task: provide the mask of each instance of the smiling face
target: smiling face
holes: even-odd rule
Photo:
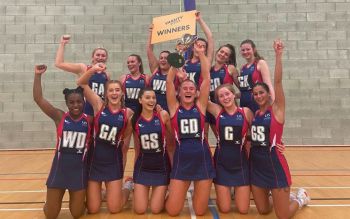
[[[142,110],[151,111],[153,111],[155,109],[156,105],[156,95],[154,91],[152,90],[147,90],[143,92],[139,98],[139,103],[141,104],[142,108]]]
[[[219,87],[217,91],[217,98],[220,105],[226,109],[231,107],[235,105],[235,96],[234,92],[227,87],[223,86],[224,87]]]
[[[255,101],[259,106],[260,107],[264,106],[270,103],[270,94],[267,90],[263,85],[255,85],[253,89],[253,96]]]
[[[253,59],[255,58],[254,55],[255,50],[250,43],[245,43],[240,46],[240,53],[242,57],[248,61]]]
[[[167,58],[169,54],[168,52],[162,52],[161,54],[160,52],[159,59],[159,68],[163,71],[168,71],[170,68],[170,66],[167,60]]]
[[[140,67],[141,63],[139,61],[136,56],[129,56],[127,59],[127,66],[129,70],[130,73],[132,74],[139,73],[140,71]]]
[[[103,63],[106,63],[108,56],[107,52],[106,50],[101,48],[96,48],[98,49],[95,49],[92,55],[92,64],[101,63],[99,62]]]
[[[197,89],[194,83],[190,80],[186,80],[182,82],[179,89],[179,93],[178,95],[180,99],[180,103],[188,105],[189,104],[193,104],[197,95]]]
[[[66,101],[66,105],[69,111],[70,115],[74,118],[78,118],[83,112],[84,104],[84,100],[81,94],[77,93],[72,93],[70,94],[69,94]]]
[[[216,60],[219,64],[223,64],[228,63],[230,55],[231,55],[231,50],[227,47],[224,46],[222,47],[217,51],[216,56]]]
[[[106,84],[106,92],[105,96],[107,100],[109,105],[117,105],[121,103],[121,98],[122,98],[124,94],[122,90],[121,84],[117,82],[110,82]]]

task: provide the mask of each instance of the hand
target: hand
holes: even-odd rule
[[[179,68],[181,69],[177,69],[176,76],[179,80],[181,82],[187,79],[187,74],[183,68]]]
[[[149,32],[152,33],[154,26],[153,22],[152,24],[149,25]]]
[[[279,145],[277,142],[276,146],[278,151],[282,154],[284,153],[286,147],[285,146],[283,142],[282,141]]]
[[[275,39],[277,40],[274,40],[273,48],[274,48],[276,56],[277,55],[282,55],[284,47],[284,46],[283,42],[279,39]]]
[[[35,74],[41,75],[42,74],[46,71],[47,67],[46,65],[42,64],[40,65],[35,65]]]
[[[199,12],[198,10],[195,14],[196,18],[196,21],[200,20],[201,18],[200,10]]]
[[[155,110],[157,111],[155,112],[159,112],[158,113],[162,111],[163,110],[165,110],[160,106],[162,105],[156,104]]]
[[[205,55],[206,50],[205,45],[200,45],[199,43],[195,42],[194,45],[194,50],[198,55],[202,55],[201,54]]]
[[[106,70],[106,66],[105,63],[96,63],[93,67],[94,71],[100,73],[100,72],[104,72]]]
[[[65,45],[66,44],[68,43],[71,37],[70,35],[63,35],[61,38],[61,44]]]

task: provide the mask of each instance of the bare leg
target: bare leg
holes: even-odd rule
[[[225,213],[226,213],[230,212],[231,208],[231,196],[230,187],[221,185],[215,184],[216,198],[216,203],[218,208],[220,212]]]
[[[137,214],[143,214],[147,211],[149,195],[149,191],[150,187],[135,183],[134,187],[133,204],[134,208],[134,212]]]
[[[70,198],[69,202],[69,206],[71,214],[72,214],[73,218],[79,218],[84,214],[85,210],[85,203],[86,191],[84,188],[83,190],[73,191],[69,191]]]
[[[167,212],[170,216],[177,216],[181,213],[182,209],[183,209],[187,191],[190,185],[190,181],[186,181],[174,179],[171,179],[170,182],[169,189],[169,193],[165,203],[165,208]]]
[[[151,204],[151,210],[153,214],[157,214],[161,212],[164,208],[165,202],[165,196],[167,188],[167,186],[154,186],[152,187]]]
[[[252,193],[253,195],[257,210],[258,210],[259,214],[269,214],[272,210],[272,204],[270,203],[269,196],[269,191],[270,190],[266,189],[252,185],[251,188]]]
[[[87,203],[88,213],[93,214],[98,213],[100,209],[101,203],[101,193],[102,183],[100,182],[90,180],[88,181],[87,196]]]
[[[291,188],[288,187],[284,188],[272,189],[273,207],[274,205],[275,212],[277,217],[281,219],[287,219],[293,217],[299,208],[298,202],[296,200],[292,201],[290,201],[290,189]]]
[[[202,180],[194,181],[194,186],[193,203],[193,207],[195,212],[197,216],[201,216],[205,214],[208,208],[210,193],[212,183],[212,179],[204,179],[206,180]]]
[[[53,219],[57,218],[61,209],[62,201],[65,191],[65,189],[59,189],[51,188],[47,188],[46,201],[46,202],[43,209],[44,211],[44,213],[47,219]]]
[[[248,185],[246,186],[238,186],[234,188],[235,194],[235,204],[239,213],[243,214],[247,214],[249,209],[250,203],[250,186]]]

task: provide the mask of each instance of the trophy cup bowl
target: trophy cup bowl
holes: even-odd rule
[[[198,37],[194,35],[186,34],[185,34],[177,41],[176,48],[176,52],[169,54],[167,58],[168,63],[172,66],[176,68],[180,68],[181,67],[185,64],[185,60],[183,56],[186,51],[197,39]]]

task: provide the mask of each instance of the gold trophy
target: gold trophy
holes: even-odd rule
[[[167,58],[169,64],[174,67],[177,68],[178,68],[182,67],[185,63],[184,54],[195,42],[198,38],[196,35],[184,34],[177,42],[175,50],[176,50],[176,52],[169,54]]]

